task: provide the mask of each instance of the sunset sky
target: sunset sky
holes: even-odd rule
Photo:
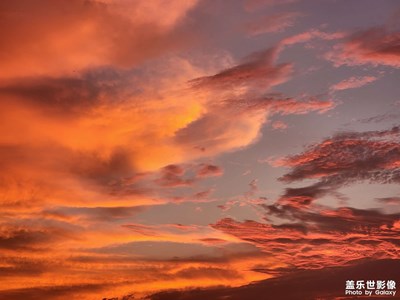
[[[223,293],[240,294],[238,287],[260,280],[266,290],[276,281],[285,291],[295,287],[294,278],[323,278],[331,268],[339,273],[380,268],[391,274],[398,269],[400,253],[400,1],[390,0],[17,0],[2,0],[0,8],[0,299],[134,299],[178,299],[190,289],[224,287]],[[329,290],[298,298],[343,299],[344,280]],[[186,299],[228,299],[219,294]],[[172,295],[157,294],[172,289],[179,290]]]

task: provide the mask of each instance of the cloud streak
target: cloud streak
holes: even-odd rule
[[[383,65],[396,68],[400,67],[400,52],[398,48],[398,43],[400,39],[400,35],[398,32],[389,30],[381,27],[377,27],[359,31],[348,37],[345,42],[336,46],[333,51],[329,52],[326,56],[329,60],[333,61],[336,66],[347,65],[352,66],[368,64],[375,66]]]
[[[271,15],[268,15],[256,21],[247,24],[246,29],[247,33],[251,36],[256,36],[265,33],[272,33],[281,32],[285,30],[285,29],[294,25],[297,18],[302,16],[302,13],[292,12],[286,12],[282,13],[279,13]]]
[[[342,295],[344,283],[349,278],[379,277],[384,278],[388,277],[392,278],[396,278],[396,274],[392,266],[399,266],[399,260],[379,260],[374,262],[368,261],[339,268],[331,268],[309,271],[305,271],[278,278],[270,279],[244,286],[235,288],[223,287],[204,289],[180,290],[158,293],[151,296],[150,300],[184,300],[219,299],[228,298],[233,300],[252,299],[259,297],[259,294],[268,295],[275,298],[282,298],[290,300],[312,299],[320,297],[328,299],[344,299],[336,296]]]
[[[354,76],[339,82],[333,85],[330,89],[336,91],[358,88],[364,86],[377,80],[378,78],[374,76],[372,76],[354,77]]]

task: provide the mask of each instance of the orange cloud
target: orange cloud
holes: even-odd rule
[[[347,266],[326,268],[315,270],[307,270],[284,276],[264,280],[239,287],[226,287],[195,289],[177,289],[170,291],[155,293],[148,298],[151,300],[171,300],[182,299],[193,300],[227,298],[232,300],[253,299],[259,298],[263,294],[275,299],[299,300],[306,299],[316,299],[321,298],[325,299],[344,300],[350,298],[347,296],[341,297],[344,293],[345,282],[350,278],[397,278],[397,270],[400,266],[400,260],[396,259],[386,260],[382,260],[372,261],[366,260],[355,262]],[[260,266],[260,272],[269,270],[264,269]]]
[[[42,0],[34,4],[30,1],[22,1],[18,3],[7,2],[1,3],[1,10],[3,14],[0,33],[3,38],[0,54],[0,60],[3,66],[0,72],[0,79],[15,77],[20,77],[44,75],[51,76],[58,74],[71,75],[78,71],[96,66],[116,65],[126,67],[132,66],[142,61],[183,45],[189,37],[174,30],[184,18],[187,12],[194,7],[197,1],[169,1],[167,5],[162,1],[152,0],[145,3],[121,1],[86,1],[76,0],[70,1],[58,0],[54,1]],[[164,8],[160,11],[161,3]]]
[[[173,91],[182,81],[171,73],[169,80],[159,78],[157,88],[138,93],[129,86],[133,83],[136,89],[145,82],[133,81],[132,76],[122,72],[107,69],[89,72],[75,78],[62,78],[56,79],[46,78],[14,80],[0,86],[0,101],[2,124],[0,142],[2,146],[3,184],[12,203],[11,181],[14,179],[22,184],[22,188],[33,189],[37,199],[55,204],[70,203],[96,206],[107,205],[114,201],[116,206],[124,205],[136,197],[138,205],[158,202],[145,197],[145,189],[131,182],[123,181],[143,171],[155,170],[171,162],[180,162],[191,158],[189,153],[183,152],[177,144],[172,141],[174,132],[197,118],[204,109],[204,101],[199,97],[193,100],[191,92]],[[183,61],[173,61],[177,73],[198,74],[196,70],[190,67]],[[20,187],[15,195],[24,193]],[[47,194],[52,194],[52,199],[47,200]],[[150,118],[141,118],[146,114]]]
[[[134,218],[149,207],[175,201],[168,191],[180,186],[192,186],[204,178],[223,175],[222,167],[201,160],[245,147],[256,141],[265,122],[270,114],[303,114],[309,112],[323,113],[334,107],[333,101],[323,101],[313,98],[302,100],[265,94],[291,78],[292,63],[276,63],[278,49],[273,48],[252,54],[242,62],[226,64],[218,60],[196,63],[177,50],[191,42],[191,27],[186,18],[197,1],[93,1],[44,0],[34,4],[25,0],[18,3],[2,3],[1,33],[5,41],[0,47],[0,162],[2,169],[0,176],[1,200],[0,253],[4,259],[0,271],[3,280],[0,295],[24,296],[29,293],[62,299],[75,292],[90,299],[105,291],[123,293],[134,289],[143,294],[162,288],[193,285],[193,279],[200,286],[223,284],[237,285],[269,276],[248,269],[266,260],[253,245],[241,242],[240,238],[208,227],[183,224],[142,224]],[[204,201],[214,189],[202,187],[200,192],[190,191],[194,201]],[[247,196],[251,198],[258,188],[253,180]],[[164,249],[157,255],[148,249]],[[190,197],[180,195],[184,202]],[[18,281],[8,275],[18,276]]]

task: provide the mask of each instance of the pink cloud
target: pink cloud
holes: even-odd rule
[[[288,128],[288,126],[285,122],[281,121],[274,121],[272,124],[272,128],[275,129],[283,130],[284,129]]]
[[[223,219],[212,225],[214,228],[253,244],[262,249],[264,253],[270,254],[276,261],[287,262],[287,268],[316,269],[328,266],[337,266],[344,265],[350,261],[363,258],[367,252],[369,257],[380,258],[395,258],[395,253],[398,248],[397,241],[394,237],[398,234],[398,228],[394,225],[400,214],[385,214],[372,210],[361,210],[345,207],[332,210],[327,208],[311,209],[284,204],[284,205],[272,204],[274,205],[263,205],[266,210],[266,219],[273,217],[289,222],[277,225],[252,221],[238,222],[229,218]],[[347,245],[352,239],[352,251],[348,251]],[[322,249],[331,249],[326,252]],[[382,230],[384,224],[386,229]]]
[[[377,80],[379,78],[374,76],[369,76],[357,77],[353,76],[340,82],[336,84],[332,85],[330,89],[335,91],[342,90],[357,88],[358,88],[373,82]]]
[[[325,183],[329,180],[346,183],[346,182],[356,180],[370,180],[383,183],[396,182],[400,182],[397,172],[398,166],[396,165],[400,158],[398,138],[399,134],[399,127],[393,127],[392,129],[380,131],[360,132],[345,132],[334,135],[333,137],[311,146],[304,152],[298,155],[290,156],[280,160],[277,164],[292,167],[291,171],[283,176],[282,180],[289,182],[309,178],[323,178]]]
[[[332,100],[328,100],[324,101],[313,98],[305,101],[298,101],[294,99],[284,99],[271,102],[271,110],[275,112],[283,115],[296,114],[304,114],[310,112],[315,111],[319,113],[324,113],[334,108],[336,104]]]
[[[347,65],[351,66],[368,64],[376,66],[379,65],[384,65],[399,68],[400,66],[400,51],[398,45],[400,38],[400,33],[387,30],[384,28],[377,27],[361,31],[360,31],[352,35],[344,42],[334,47],[334,50],[326,54],[326,57],[333,62],[336,66]]]
[[[281,48],[292,45],[300,43],[304,43],[309,41],[313,39],[316,39],[327,40],[327,41],[340,39],[346,36],[347,35],[343,32],[337,32],[329,33],[316,29],[311,29],[311,30],[298,34],[289,37],[282,40],[279,44]]]
[[[296,19],[302,15],[301,13],[293,12],[285,12],[266,16],[258,20],[250,22],[246,26],[246,30],[248,34],[252,36],[259,35],[265,33],[272,33],[281,32],[285,30],[286,28],[291,27],[295,24]]]
[[[221,89],[225,89],[245,87],[251,87],[258,90],[268,90],[270,87],[275,86],[287,81],[292,71],[292,65],[287,63],[275,65],[274,64],[278,54],[278,48],[270,48],[265,50],[251,54],[241,63],[230,68],[225,69],[214,75],[197,78],[190,81],[190,82],[194,88]]]

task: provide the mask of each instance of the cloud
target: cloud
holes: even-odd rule
[[[358,88],[373,82],[377,80],[379,78],[374,76],[369,76],[357,77],[353,76],[340,82],[336,84],[332,85],[330,89],[336,91],[349,89]]]
[[[400,203],[400,197],[387,197],[383,198],[377,198],[376,200],[381,203],[389,205],[399,205]]]
[[[222,239],[214,238],[202,238],[198,240],[200,240],[200,241],[211,244],[215,244],[226,243],[226,241]]]
[[[378,123],[393,120],[397,120],[400,116],[400,114],[396,113],[386,113],[384,114],[378,115],[366,118],[358,119],[357,121],[365,124],[372,123]]]
[[[326,195],[334,192],[334,187],[323,185],[325,184],[317,183],[306,187],[296,188],[286,188],[284,194],[280,197],[279,202],[284,203],[290,204],[291,206],[302,207],[306,207],[310,205],[316,199]]]
[[[216,282],[242,284],[254,277],[237,268],[247,259],[254,258],[257,249],[248,244],[234,242],[232,238],[223,239],[221,233],[205,226],[178,224],[166,224],[150,225],[130,223],[123,225],[127,214],[113,210],[111,223],[109,218],[103,219],[68,219],[61,221],[44,218],[38,214],[37,219],[27,219],[24,215],[20,215],[20,220],[7,219],[7,223],[0,224],[2,231],[0,241],[0,250],[3,264],[0,268],[0,275],[6,287],[0,293],[0,297],[23,296],[30,292],[46,297],[64,299],[69,292],[58,293],[59,290],[71,290],[71,294],[79,295],[83,299],[100,298],[99,294],[122,294],[130,292],[135,285],[135,296],[171,286],[183,287],[192,285],[195,278],[200,286],[212,285]],[[86,292],[74,287],[92,284],[105,288]],[[80,208],[72,215],[73,210],[67,207],[66,211],[71,216],[84,216],[85,210]],[[107,274],[107,278],[113,278],[113,287],[109,287],[98,274]],[[32,280],[32,276],[38,279],[31,289],[26,289],[26,282]],[[46,282],[52,282],[51,290],[46,286]],[[61,280],[54,282],[54,276],[59,276]],[[201,240],[206,235],[210,240]],[[60,275],[61,272],[69,276]]]
[[[137,214],[145,210],[147,206],[136,206],[128,207],[130,206],[112,207],[76,207],[69,206],[65,207],[60,207],[48,209],[43,211],[42,214],[46,216],[60,216],[66,219],[73,217],[77,217],[83,220],[86,220],[92,222],[109,222],[121,220],[128,219]]]
[[[34,231],[26,229],[16,229],[12,231],[5,231],[3,227],[3,229],[0,238],[0,249],[7,249],[11,250],[22,249],[33,249],[37,247],[44,246],[50,244],[50,242],[54,241],[58,238],[55,235],[56,232],[52,232],[48,230],[38,231]]]
[[[77,71],[96,66],[116,65],[122,67],[133,66],[149,58],[155,57],[170,50],[182,47],[190,38],[183,28],[178,29],[188,12],[196,5],[196,1],[171,1],[164,5],[165,11],[158,10],[162,1],[155,0],[144,3],[131,3],[124,1],[83,1],[79,0],[69,1],[58,0],[56,1],[42,0],[34,6],[30,1],[23,1],[17,4],[9,2],[0,4],[3,15],[0,34],[3,38],[0,59],[3,67],[0,73],[0,78],[35,76],[39,75],[72,74]]]
[[[192,186],[200,180],[207,177],[221,176],[223,172],[222,168],[215,165],[201,163],[197,165],[190,164],[180,165],[169,165],[162,168],[159,172],[159,177],[155,181],[158,185],[165,187],[171,187]],[[195,196],[196,197],[203,197],[210,193],[210,191],[205,191]]]
[[[305,114],[309,112],[313,112],[324,113],[334,108],[337,105],[331,100],[325,100],[325,101],[314,98],[310,98],[309,100],[303,101],[299,101],[294,99],[286,98],[287,99],[273,100],[269,104],[272,111],[278,113],[282,115],[297,114]]]
[[[209,199],[207,198],[212,194],[214,190],[212,189],[208,189],[206,190],[197,192],[192,196],[194,199],[198,199],[200,202],[203,198],[203,200]]]
[[[104,254],[97,255],[93,253],[77,258],[76,262],[82,263],[94,266],[99,263],[109,262],[109,274],[114,273],[120,277],[128,277],[132,282],[131,287],[135,286],[134,296],[139,299],[155,291],[173,288],[183,288],[192,286],[195,279],[196,286],[231,285],[237,286],[250,281],[269,277],[268,275],[255,272],[248,269],[249,265],[256,265],[266,260],[255,247],[244,243],[232,243],[201,241],[201,244],[185,243],[162,243],[158,242],[148,243],[139,243],[104,249],[102,251],[118,251],[126,254],[120,255],[112,255]],[[108,291],[109,298],[114,292],[114,297],[124,295],[123,291]],[[155,255],[156,261],[148,256],[137,255],[147,251],[151,256]],[[177,246],[181,251],[182,255],[177,255]],[[167,259],[159,259],[162,255]],[[118,268],[123,263],[124,268]],[[115,265],[115,269],[110,267]]]
[[[248,184],[249,186],[249,190],[245,193],[245,197],[250,198],[250,197],[254,197],[259,190],[258,185],[258,179],[254,179]]]
[[[304,114],[312,112],[324,113],[334,108],[337,105],[331,100],[321,100],[311,97],[305,100],[299,100],[292,98],[284,98],[278,97],[281,95],[268,95],[259,98],[239,99],[235,99],[228,101],[232,104],[237,106],[245,112],[249,112],[261,110],[265,110],[271,114],[289,115],[292,114]]]
[[[131,231],[137,233],[141,235],[148,236],[158,236],[159,234],[155,228],[151,226],[148,226],[140,224],[127,224],[122,226],[129,229]]]
[[[282,273],[293,271],[293,269],[316,269],[328,266],[341,266],[352,260],[363,258],[367,255],[376,259],[385,258],[394,258],[400,242],[396,237],[398,233],[398,224],[399,214],[386,214],[373,210],[366,210],[343,207],[335,209],[301,207],[289,204],[281,204],[263,205],[266,211],[265,216],[266,220],[280,220],[280,224],[264,223],[249,221],[239,222],[229,218],[222,219],[211,226],[214,228],[250,243],[261,249],[267,255],[273,258],[269,261],[273,265],[279,265],[280,269],[271,267],[271,271]],[[347,248],[350,241],[352,245],[351,251]]]
[[[231,279],[237,277],[235,278],[240,278],[242,277],[240,273],[240,272],[233,270],[208,267],[210,268],[197,268],[191,267],[177,272],[175,275],[190,279],[197,279],[202,277],[211,278],[215,277],[217,279],[224,278]]]
[[[278,45],[279,51],[281,51],[286,47],[300,43],[305,43],[311,41],[309,40],[318,39],[328,41],[341,39],[345,37],[347,35],[343,32],[335,32],[329,33],[316,29],[310,29],[310,30],[282,39]]]
[[[289,127],[288,126],[288,125],[282,121],[274,121],[272,124],[272,128],[274,129],[278,129],[283,130]]]
[[[302,13],[292,12],[284,12],[282,13],[277,13],[272,15],[268,15],[258,20],[250,22],[246,26],[246,31],[249,35],[254,36],[259,35],[265,33],[273,33],[285,31],[284,30],[289,27],[292,27],[298,17],[302,16]]]
[[[387,130],[363,132],[345,132],[339,133],[318,143],[308,146],[303,153],[278,159],[272,159],[268,161],[273,167],[289,167],[291,170],[278,179],[283,182],[288,183],[310,179],[319,180],[305,187],[287,188],[278,201],[278,203],[300,208],[308,207],[318,199],[328,195],[333,196],[341,201],[346,200],[337,190],[350,184],[366,181],[373,183],[387,184],[400,182],[399,172],[400,146],[398,142],[399,130],[397,126]]]
[[[203,149],[198,152],[211,156],[221,152],[230,151],[244,147],[252,143],[258,138],[261,127],[266,118],[266,111],[259,111],[248,115],[242,114],[235,121],[232,117],[234,114],[234,107],[230,108],[222,108],[210,111],[199,119],[193,122],[187,126],[177,131],[175,136],[176,142],[183,146],[188,151],[193,151],[193,149]]]
[[[256,9],[261,9],[265,7],[275,6],[280,5],[294,3],[298,1],[299,0],[280,0],[282,1],[274,0],[247,0],[245,1],[244,2],[244,7],[247,11],[252,12],[258,10]]]
[[[148,236],[159,237],[160,239],[164,237],[167,241],[169,239],[179,241],[179,234],[183,232],[191,233],[195,232],[199,232],[205,229],[195,225],[172,224],[152,225],[134,224],[130,222],[129,224],[125,224],[121,226],[126,228],[133,232],[138,233],[141,235]],[[175,238],[174,236],[175,233]]]
[[[179,145],[170,143],[174,132],[197,117],[201,110],[201,101],[194,100],[181,102],[182,98],[193,99],[190,95],[179,91],[179,75],[185,78],[181,83],[186,84],[187,76],[193,76],[199,73],[187,65],[185,61],[173,60],[174,70],[170,69],[167,81],[153,74],[151,79],[143,75],[139,80],[134,71],[121,71],[111,68],[92,69],[74,77],[41,77],[10,80],[0,84],[0,104],[3,123],[0,141],[1,160],[3,171],[0,182],[7,195],[1,202],[9,208],[17,209],[18,203],[34,206],[42,206],[50,202],[54,206],[67,204],[89,206],[129,206],[135,198],[137,205],[155,203],[148,195],[149,191],[143,184],[145,172],[157,170],[168,164],[189,159],[190,153],[180,156]],[[156,140],[164,141],[156,147],[152,147]],[[147,87],[147,82],[153,82],[155,89]],[[158,72],[164,72],[164,67],[158,65]],[[150,118],[142,119],[142,114],[148,114]],[[177,156],[171,161],[171,153]],[[164,101],[158,99],[160,92]],[[54,198],[48,200],[50,193]],[[182,68],[177,74],[171,74]],[[136,106],[141,100],[142,106]]]
[[[276,62],[282,45],[252,54],[242,61],[226,66],[227,54],[214,60],[194,58],[181,50],[198,40],[196,14],[190,14],[198,1],[147,1],[142,3],[126,1],[52,1],[44,0],[34,5],[28,1],[0,4],[2,13],[1,28],[4,38],[0,53],[3,68],[0,72],[0,162],[2,169],[0,176],[1,200],[0,251],[6,262],[0,271],[4,276],[3,284],[8,290],[0,293],[3,297],[31,297],[57,298],[98,296],[97,285],[104,287],[107,293],[122,293],[135,287],[139,294],[164,288],[192,286],[194,278],[199,286],[222,284],[236,285],[270,276],[252,270],[266,258],[251,242],[241,242],[242,237],[204,226],[185,224],[156,224],[157,214],[147,221],[144,211],[150,206],[176,201],[205,202],[213,190],[203,186],[196,194],[198,183],[205,178],[222,175],[223,168],[210,162],[217,155],[246,147],[258,139],[263,125],[271,115],[305,114],[311,112],[324,113],[336,106],[333,100],[289,97],[271,91],[291,79],[293,64]],[[296,214],[297,224],[273,225],[271,230],[304,232],[312,230],[302,224],[300,217],[319,221],[315,216]],[[256,181],[252,181],[245,197],[252,198],[257,191]],[[313,32],[308,38],[334,38],[326,34]],[[305,191],[286,190],[292,196],[307,196]],[[284,238],[273,243],[276,250],[289,240]],[[382,223],[390,232],[394,226],[382,217]],[[248,199],[247,204],[260,205],[261,199]],[[291,17],[275,16],[286,25]],[[279,210],[284,205],[295,205],[282,200],[275,209]],[[323,243],[316,237],[312,237],[311,245]],[[104,277],[104,273],[113,287],[104,284]],[[309,197],[318,195],[308,191]]]
[[[375,259],[394,258],[399,246],[399,241],[396,237],[399,227],[400,213],[387,213],[374,209],[364,209],[341,206],[337,208],[330,208],[314,202],[328,194],[343,200],[343,196],[338,191],[341,187],[361,181],[385,184],[390,183],[399,183],[399,172],[400,146],[398,142],[399,130],[397,126],[387,130],[360,132],[342,132],[320,142],[311,145],[302,153],[275,160],[275,166],[285,166],[291,169],[279,179],[286,183],[312,179],[317,181],[307,186],[286,188],[283,194],[273,204],[268,204],[264,201],[257,204],[265,210],[263,217],[265,223],[251,220],[240,222],[230,218],[221,219],[211,227],[250,243],[262,249],[263,253],[273,256],[275,262],[287,262],[278,268],[271,267],[267,269],[276,274],[302,269],[316,269],[328,266],[341,266],[353,260],[364,258],[366,255]],[[396,203],[396,198],[378,199],[382,203]],[[350,252],[348,247],[350,242],[352,246]]]
[[[97,275],[105,272],[118,283],[127,280],[142,281],[137,289],[141,292],[174,286],[190,286],[194,281],[185,281],[177,275],[171,279],[171,274],[197,263],[204,269],[204,275],[199,277],[198,285],[208,286],[220,282],[240,284],[265,277],[247,269],[249,262],[237,262],[217,280],[212,268],[220,261],[230,261],[228,245],[237,239],[210,228],[193,228],[184,224],[179,226],[165,225],[161,226],[136,223],[132,220],[148,206],[170,202],[172,197],[167,194],[168,189],[188,184],[195,184],[205,177],[222,175],[222,167],[209,163],[204,163],[201,159],[246,146],[255,141],[269,112],[277,114],[279,97],[265,105],[259,104],[259,94],[248,96],[254,81],[263,79],[257,75],[250,76],[250,81],[242,80],[243,91],[224,92],[207,85],[199,86],[187,85],[188,78],[204,78],[205,71],[195,67],[190,61],[176,57],[147,65],[139,70],[123,70],[113,67],[94,67],[70,76],[59,73],[2,80],[0,84],[0,113],[2,121],[0,144],[2,171],[0,184],[4,193],[1,199],[2,216],[10,227],[1,226],[1,254],[11,262],[3,274],[20,274],[19,281],[12,283],[11,279],[4,283],[11,289],[10,293],[26,293],[22,288],[28,280],[35,286],[52,280],[61,270],[67,275],[69,285],[103,282]],[[181,255],[182,265],[172,271],[166,267],[171,263],[160,260],[155,272],[147,268],[151,252],[143,248],[138,250],[146,262],[131,257],[132,241],[142,242],[181,243],[168,249],[170,256],[192,242],[198,246],[219,254],[199,252],[197,257]],[[281,102],[294,108],[281,108],[282,113],[314,111],[313,108],[295,104],[296,99]],[[204,190],[202,194],[181,197],[182,201],[210,201],[206,197],[213,190]],[[22,253],[30,258],[28,263],[12,260]],[[239,268],[241,276],[228,279],[231,270]],[[91,259],[79,260],[83,253],[90,253]],[[268,86],[285,79],[271,78]],[[153,279],[163,273],[163,277],[153,285]],[[191,134],[199,123],[199,135]],[[243,107],[240,102],[241,97],[249,100]],[[254,258],[255,248],[247,245],[250,249]],[[32,282],[31,273],[39,274]],[[89,249],[103,249],[103,252],[94,252]],[[189,266],[185,266],[185,259],[191,261]],[[205,235],[211,240],[201,240]],[[271,60],[271,69],[276,68]]]
[[[302,224],[307,233],[325,233],[330,234],[334,233],[353,234],[365,234],[364,239],[370,234],[371,239],[375,238],[378,241],[383,240],[387,237],[393,236],[398,229],[396,223],[400,215],[398,213],[390,214],[385,214],[379,211],[371,209],[358,209],[347,207],[340,207],[336,209],[331,209],[323,208],[311,210],[299,208],[290,205],[278,205],[264,206],[267,210],[268,214],[278,216],[292,221],[296,221],[297,225]],[[384,228],[388,229],[380,231]]]
[[[184,179],[182,176],[184,175],[185,171],[181,166],[175,165],[169,165],[165,167],[164,167],[161,172],[161,177],[156,180],[156,183],[162,186],[169,187],[187,186],[192,184],[194,181],[194,179]]]
[[[400,263],[398,259],[391,260],[365,261],[355,262],[347,266],[331,268],[324,268],[317,270],[310,270],[257,282],[252,284],[239,287],[222,287],[203,289],[177,290],[158,293],[153,295],[148,299],[155,300],[176,300],[229,299],[236,300],[247,299],[255,299],[262,295],[267,295],[275,299],[283,299],[294,300],[323,298],[324,299],[338,299],[344,295],[344,290],[345,282],[351,278],[391,278],[394,280],[397,278],[396,267],[400,267]]]
[[[368,180],[373,182],[388,183],[399,181],[398,170],[399,153],[400,146],[397,141],[399,133],[398,127],[393,127],[392,129],[380,131],[374,131],[358,133],[356,132],[345,132],[337,134],[317,144],[310,146],[306,151],[301,154],[287,157],[275,162],[278,165],[291,167],[293,170],[281,177],[282,181],[288,182],[310,178],[319,178],[326,183],[346,184],[355,181]]]
[[[210,76],[201,77],[190,81],[194,88],[200,88],[222,89],[237,88],[242,88],[248,86],[258,89],[267,89],[273,86],[279,85],[287,80],[292,70],[291,64],[285,63],[274,66],[273,63],[277,56],[277,49],[273,48],[270,48],[266,50],[254,53],[246,58],[243,63],[224,70],[214,75]]]
[[[201,165],[200,165],[198,170],[196,174],[197,177],[204,177],[221,176],[223,173],[223,171],[221,167],[215,165],[207,164],[209,165],[203,164]]]
[[[326,54],[326,57],[333,62],[336,66],[347,65],[352,66],[368,64],[375,66],[381,65],[390,66],[396,68],[400,67],[400,52],[398,47],[398,43],[400,38],[400,33],[380,27],[376,27],[359,31],[348,37],[346,41],[334,47],[334,50]]]
[[[225,151],[231,151],[248,145],[254,142],[258,139],[261,127],[266,121],[268,115],[277,114],[285,115],[296,114],[305,114],[311,112],[325,113],[336,106],[333,100],[320,100],[312,97],[304,101],[299,100],[292,98],[281,98],[274,95],[262,97],[244,94],[245,95],[231,95],[220,102],[213,105],[212,110],[206,113],[200,118],[176,132],[176,141],[188,150],[199,149],[206,154],[209,153],[219,153]]]
[[[98,207],[107,206],[130,206],[133,199],[137,205],[160,203],[159,197],[150,194],[142,179],[133,181],[128,180],[146,172],[157,172],[167,165],[183,163],[204,157],[209,157],[249,145],[257,139],[269,112],[286,114],[313,111],[325,111],[333,104],[312,100],[301,103],[294,99],[259,101],[257,95],[248,95],[255,83],[266,78],[266,88],[286,80],[288,64],[273,66],[274,50],[270,49],[250,56],[246,62],[211,76],[199,76],[205,71],[196,68],[187,60],[174,58],[148,66],[141,71],[102,67],[88,69],[73,76],[39,76],[5,80],[0,83],[0,104],[3,123],[0,140],[3,163],[7,179],[3,178],[2,184],[9,190],[7,203],[17,209],[17,200],[23,190],[14,188],[12,182],[18,182],[35,193],[24,197],[36,198],[30,205],[43,205],[49,194],[55,195],[51,205],[62,205],[66,204]],[[190,185],[193,181],[165,171],[159,178],[158,183],[166,187]],[[214,86],[223,86],[225,81],[241,85],[244,90],[230,93],[215,91]],[[192,86],[188,90],[187,79],[196,77]],[[234,120],[231,115],[236,114],[238,109],[241,116]],[[209,96],[214,94],[216,101],[211,101]],[[20,135],[24,135],[24,143],[20,143]],[[68,185],[68,191],[63,188]]]
[[[66,297],[73,297],[79,293],[83,299],[87,299],[87,297],[104,293],[110,287],[105,284],[83,284],[79,285],[50,286],[15,289],[8,289],[0,291],[0,299],[25,299],[29,300],[40,299],[66,299]]]

